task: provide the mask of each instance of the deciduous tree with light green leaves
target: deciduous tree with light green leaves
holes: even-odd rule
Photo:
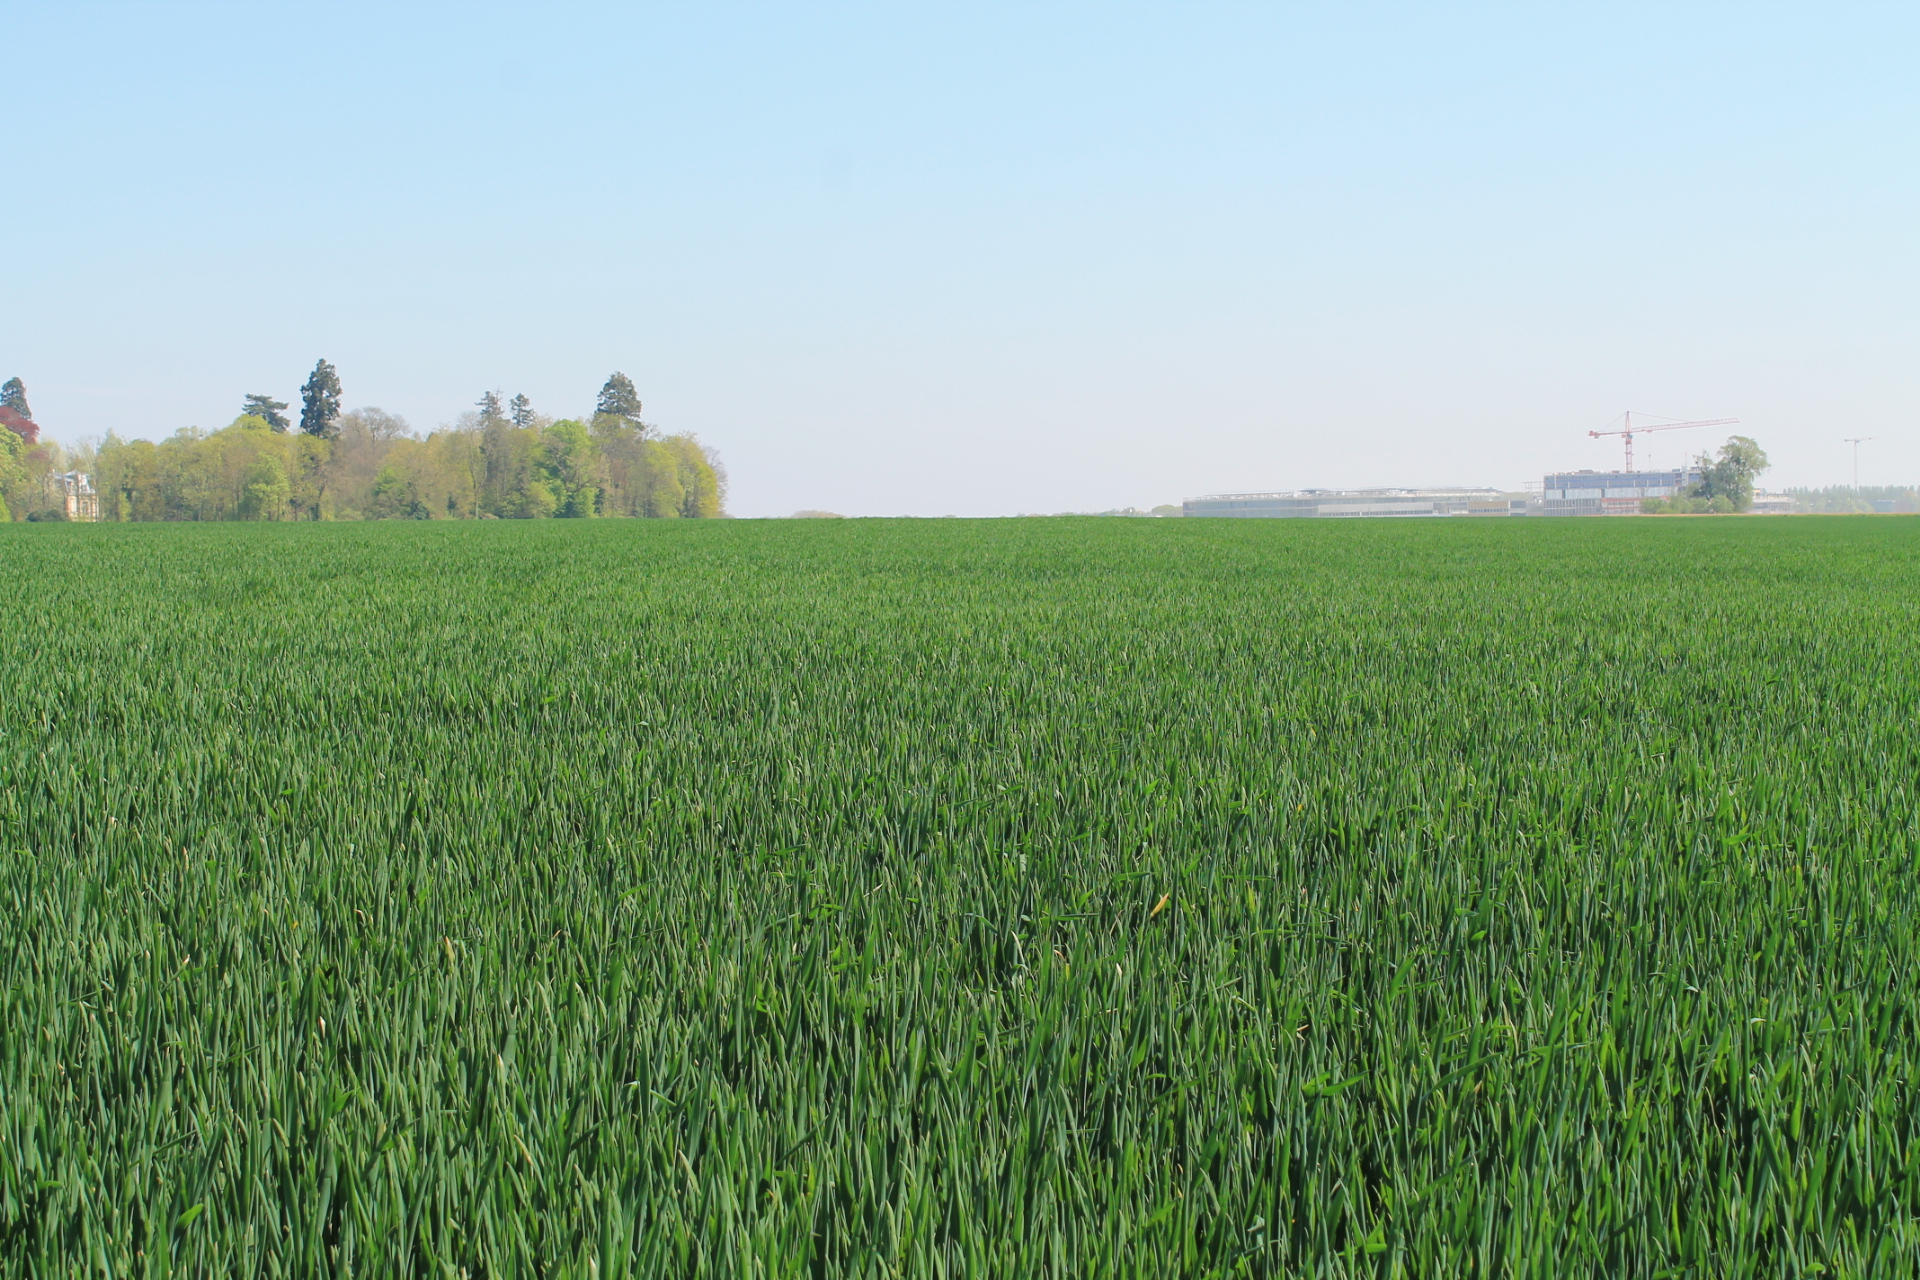
[[[406,465],[406,460],[396,459],[382,467],[373,486],[369,514],[376,518],[395,519],[429,519],[433,513],[421,497],[419,480],[413,468]]]
[[[25,506],[30,490],[31,477],[21,459],[27,447],[19,435],[10,430],[0,427],[0,521],[11,521],[13,517],[10,508],[15,505]]]
[[[541,464],[549,479],[556,502],[555,516],[585,519],[599,514],[601,459],[589,429],[577,420],[559,420],[541,433]]]
[[[269,453],[261,453],[247,466],[243,493],[239,508],[240,518],[252,520],[279,520],[287,517],[290,492],[290,483],[285,466],[279,458]]]

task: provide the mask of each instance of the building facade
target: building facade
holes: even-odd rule
[[[1492,489],[1367,489],[1363,490],[1304,490],[1289,492],[1211,495],[1185,500],[1181,508],[1185,517],[1268,518],[1349,518],[1519,515],[1527,513],[1527,498]]]
[[[1642,499],[1670,497],[1683,487],[1698,482],[1701,473],[1695,468],[1639,472],[1585,470],[1576,472],[1548,474],[1544,480],[1542,514],[1551,516],[1630,515],[1640,513]]]
[[[97,521],[99,516],[99,500],[88,473],[77,471],[50,473],[46,478],[46,494],[55,508],[64,510],[67,519],[71,521],[88,522]]]

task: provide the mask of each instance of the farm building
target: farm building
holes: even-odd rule
[[[1358,518],[1383,517],[1501,516],[1526,514],[1527,498],[1488,488],[1464,489],[1381,489],[1349,490],[1303,490],[1288,492],[1211,495],[1184,501],[1183,514],[1188,517],[1269,518]]]

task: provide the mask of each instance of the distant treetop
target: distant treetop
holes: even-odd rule
[[[242,416],[253,416],[264,420],[274,432],[283,433],[289,430],[291,423],[284,413],[289,405],[262,394],[250,393],[245,396]]]
[[[18,376],[9,379],[0,389],[0,405],[12,410],[22,418],[31,420],[33,416],[27,400],[23,382]]]
[[[6,428],[24,444],[32,445],[38,442],[39,427],[32,419],[22,380],[15,376],[0,387],[0,425]],[[8,455],[0,454],[0,460]],[[5,466],[4,461],[0,461],[0,466]]]
[[[337,434],[337,426],[341,411],[341,385],[335,368],[324,359],[320,359],[302,389],[302,401],[301,430],[308,435],[331,439]]]
[[[633,382],[623,373],[615,371],[608,379],[601,390],[596,407],[596,414],[617,416],[637,422],[641,417],[642,405]]]

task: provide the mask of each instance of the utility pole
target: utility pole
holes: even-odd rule
[[[1858,500],[1859,482],[1859,444],[1875,438],[1869,437],[1847,438],[1844,441],[1853,445],[1853,485],[1854,497]]]

